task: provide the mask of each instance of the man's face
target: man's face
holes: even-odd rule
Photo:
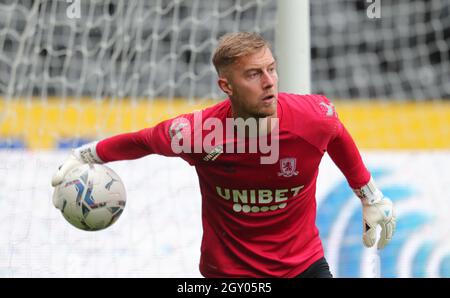
[[[245,119],[251,117],[259,118],[276,116],[277,108],[278,77],[276,70],[276,63],[271,51],[269,48],[263,48],[258,51],[249,55],[241,57],[219,78],[219,87],[229,95],[231,99],[234,117],[241,117]]]

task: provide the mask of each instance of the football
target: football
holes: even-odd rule
[[[62,182],[55,188],[53,196],[53,202],[56,208],[60,210],[63,216],[69,223],[78,228],[87,231],[96,231],[104,229],[112,225],[119,218],[123,211],[126,203],[126,193],[124,185],[120,177],[110,168],[104,165],[98,164],[85,164],[69,171]]]

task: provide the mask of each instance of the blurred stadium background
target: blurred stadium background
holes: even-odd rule
[[[197,277],[201,230],[200,197],[195,171],[181,160],[149,156],[138,161],[120,162],[110,164],[125,181],[129,199],[122,218],[110,229],[97,233],[87,233],[73,229],[52,206],[50,180],[52,173],[67,155],[69,149],[88,141],[153,125],[166,118],[206,106],[224,99],[217,87],[211,55],[220,36],[229,31],[256,31],[272,42],[277,53],[277,32],[279,2],[275,0],[94,0],[90,1],[0,0],[0,183],[2,190],[0,197],[0,277],[87,277],[91,276],[150,277]],[[450,277],[450,195],[446,190],[450,184],[450,2],[446,0],[415,1],[310,0],[310,88],[312,93],[322,93],[334,102],[341,119],[353,135],[380,187],[395,201],[398,211],[398,228],[394,240],[380,255],[381,277]],[[354,197],[337,168],[325,157],[318,183],[318,224],[333,274],[338,277],[368,277],[373,275],[373,250],[363,248],[361,240],[361,213],[358,199]],[[371,4],[380,3],[380,18],[370,18]],[[79,17],[74,6],[79,4]],[[299,71],[307,66],[298,64]]]

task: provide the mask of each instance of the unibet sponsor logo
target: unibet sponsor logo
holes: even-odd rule
[[[274,211],[280,209],[286,208],[288,198],[295,196],[305,187],[302,185],[297,187],[282,189],[277,189],[273,190],[269,189],[245,189],[241,190],[222,188],[216,185],[216,193],[222,198],[226,200],[230,200],[234,201],[233,208],[234,212],[244,212],[246,213],[251,212],[255,213],[260,212]]]

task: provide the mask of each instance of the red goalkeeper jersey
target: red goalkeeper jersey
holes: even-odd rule
[[[204,110],[165,121],[153,127],[136,132],[119,135],[100,141],[97,146],[97,154],[105,162],[137,158],[150,154],[181,157],[195,167],[198,174],[202,201],[202,213],[203,235],[201,249],[200,272],[206,277],[295,277],[324,255],[316,223],[316,183],[319,164],[326,151],[343,173],[352,188],[358,188],[368,183],[370,176],[352,139],[338,118],[333,106],[326,97],[319,95],[299,95],[280,93],[278,97],[279,141],[279,157],[274,164],[262,164],[261,159],[266,153],[228,153],[224,144],[238,141],[224,136],[223,140],[214,140],[212,149],[208,151],[198,146],[198,135],[202,141],[214,127],[205,124],[206,119],[215,118],[226,127],[226,120],[231,114],[231,103],[227,100]],[[173,138],[182,139],[192,149],[181,152],[173,149]]]

